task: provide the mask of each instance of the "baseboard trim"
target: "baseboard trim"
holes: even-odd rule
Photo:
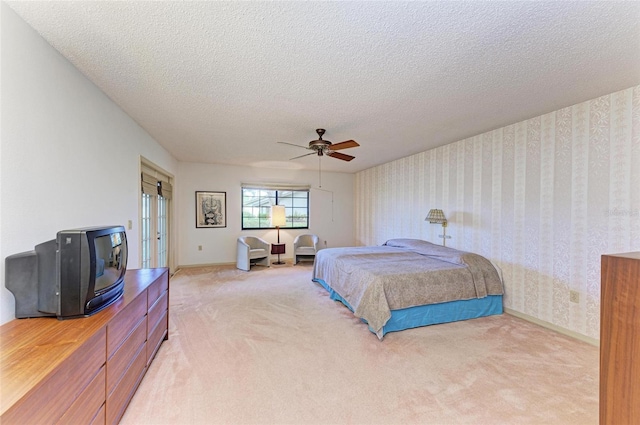
[[[539,319],[529,315],[508,308],[504,308],[504,312],[527,321],[534,323],[538,325],[555,331],[562,334],[579,340],[585,342],[589,344],[598,347],[600,344],[600,340],[592,338],[574,331],[569,330],[567,329]]]
[[[209,267],[220,266],[225,266],[236,265],[236,262],[224,262],[222,263],[208,263],[200,264],[178,265],[176,268],[176,274],[180,269],[195,268]],[[281,257],[281,261],[288,264],[293,264],[293,257]],[[276,260],[272,254],[271,265],[276,265],[275,262]]]
[[[196,264],[182,265],[178,265],[177,267],[176,274],[180,269],[197,268],[208,267],[219,266],[223,266],[236,265],[236,263],[234,262],[229,262],[227,263],[214,263]]]

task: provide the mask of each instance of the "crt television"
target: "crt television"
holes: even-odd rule
[[[55,239],[36,245],[34,250],[9,256],[5,260],[5,287],[15,295],[16,318],[25,318],[50,316],[63,319],[88,316],[98,312],[119,299],[124,292],[124,278],[127,262],[127,241],[124,226],[103,226],[59,231]]]

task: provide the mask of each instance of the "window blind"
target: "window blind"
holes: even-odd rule
[[[141,178],[142,192],[146,194],[153,195],[158,195],[158,180],[153,176],[144,172],[141,173]]]
[[[142,163],[141,182],[141,188],[143,193],[155,196],[156,195],[164,197],[166,199],[172,199],[173,192],[173,188],[170,182],[170,177]]]
[[[168,182],[160,181],[158,185],[158,194],[166,199],[172,199],[172,185]]]
[[[311,187],[310,185],[297,185],[278,183],[241,183],[241,188],[252,189],[279,190],[298,191],[309,191]]]

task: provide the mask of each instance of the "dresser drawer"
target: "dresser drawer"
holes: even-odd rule
[[[141,345],[146,341],[146,321],[143,319],[139,321],[137,326],[125,341],[116,351],[112,357],[107,362],[107,376],[106,381],[107,395],[110,395],[118,383],[122,378],[125,371],[134,360],[136,354],[140,349]]]
[[[150,364],[153,358],[167,334],[168,326],[168,315],[166,309],[163,315],[156,326],[150,332],[147,339],[147,364]]]
[[[160,319],[165,313],[168,307],[168,291],[165,291],[160,297],[155,304],[150,307],[148,314],[148,328],[150,333],[156,327]]]
[[[101,410],[104,417],[104,410],[103,408],[106,399],[105,392],[105,369],[103,366],[97,375],[81,395],[58,422],[58,424],[67,424],[71,425],[80,424],[88,424],[94,420]],[[103,417],[102,423],[105,423]]]
[[[107,331],[107,357],[110,358],[140,322],[147,312],[147,298],[143,292],[122,311],[108,324]]]
[[[141,380],[146,369],[146,344],[143,344],[128,368],[112,393],[107,397],[106,408],[106,424],[117,424],[122,416]]]
[[[164,276],[162,276],[149,286],[147,290],[148,294],[148,303],[147,308],[150,308],[156,301],[160,297],[163,292],[167,291],[168,287],[168,279],[164,278]]]

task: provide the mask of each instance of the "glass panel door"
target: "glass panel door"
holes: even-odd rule
[[[157,196],[157,226],[156,226],[157,242],[156,248],[157,260],[156,267],[167,267],[168,265],[168,211],[168,200],[161,196]]]
[[[141,183],[140,226],[140,268],[173,267],[173,261],[171,235],[171,218],[172,187],[173,183],[172,177],[146,160],[141,160]]]
[[[168,243],[169,239],[168,224],[168,200],[161,196],[155,196],[142,193],[141,224],[141,268],[168,267]]]
[[[151,221],[152,214],[151,207],[152,203],[151,200],[152,196],[142,192],[141,215],[141,268],[148,268],[152,267],[151,263],[152,255],[151,251],[152,249],[151,237],[152,233],[152,219]]]

